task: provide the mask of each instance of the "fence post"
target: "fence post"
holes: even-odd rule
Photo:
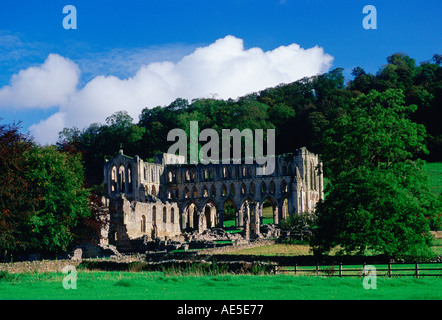
[[[415,265],[416,277],[419,277],[419,267],[417,262]]]
[[[318,276],[319,274],[319,263],[317,263],[316,266],[316,272]]]
[[[339,276],[342,277],[342,262],[340,262],[339,269]]]
[[[295,270],[294,268],[295,272],[295,275],[297,275],[297,264],[295,264]]]
[[[388,266],[388,274],[390,278],[392,275],[391,263],[389,261]]]
[[[366,262],[364,262],[363,265],[362,275],[365,276],[366,276]]]

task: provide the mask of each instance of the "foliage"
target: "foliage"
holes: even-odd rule
[[[142,150],[142,146],[140,143],[146,130],[132,123],[133,120],[126,111],[119,111],[108,117],[105,125],[94,123],[82,131],[76,128],[65,128],[59,135],[59,140],[57,143],[57,148],[62,151],[67,151],[73,153],[80,153],[84,162],[84,169],[88,185],[96,185],[102,183],[103,178],[102,173],[102,169],[104,158],[115,156],[121,148],[125,149],[127,153],[136,154],[138,150]]]
[[[89,191],[84,188],[84,173],[80,154],[57,151],[54,146],[41,147],[34,144],[30,138],[20,133],[18,124],[7,125],[0,125],[0,164],[2,168],[0,175],[1,180],[0,189],[0,249],[2,255],[10,255],[14,253],[27,252],[54,253],[65,250],[70,246],[77,237],[74,229],[80,220],[90,215],[88,199]]]
[[[79,157],[58,152],[54,146],[42,147],[35,146],[27,155],[27,164],[26,177],[31,186],[28,196],[36,199],[32,214],[30,218],[31,232],[29,236],[35,248],[44,251],[55,252],[59,250],[66,250],[75,238],[72,230],[77,224],[78,220],[89,215],[88,200],[89,193],[83,186],[84,177],[82,164]]]
[[[290,237],[291,239],[293,234],[298,240],[303,241],[307,238],[311,237],[314,218],[311,213],[306,212],[302,212],[304,213],[294,214],[290,215],[280,223],[281,229],[285,230],[290,232]]]
[[[168,105],[142,109],[137,123],[124,111],[117,112],[106,119],[106,124],[93,124],[82,130],[75,128],[66,128],[62,131],[58,145],[61,150],[74,149],[82,154],[85,165],[86,177],[89,185],[101,184],[103,177],[101,168],[105,157],[114,157],[122,146],[126,154],[138,155],[144,159],[152,159],[156,153],[166,152],[173,143],[165,140],[169,131],[176,128],[182,129],[189,135],[189,121],[198,121],[199,131],[212,127],[221,135],[221,129],[276,129],[276,154],[292,152],[302,146],[316,153],[322,153],[325,142],[320,138],[332,122],[353,108],[354,101],[359,95],[362,100],[374,89],[379,94],[387,92],[395,97],[394,90],[402,90],[402,96],[394,98],[397,105],[414,106],[414,112],[408,112],[403,116],[425,126],[427,130],[425,143],[428,147],[429,154],[423,153],[418,156],[434,161],[442,160],[442,127],[439,120],[442,116],[442,69],[440,55],[435,54],[431,60],[417,64],[414,59],[403,53],[394,53],[386,59],[386,64],[380,67],[376,74],[370,74],[360,67],[354,68],[352,74],[354,78],[345,84],[342,68],[336,68],[326,73],[270,88],[235,99],[222,100],[211,98],[202,98],[189,101],[180,97]],[[378,98],[390,99],[384,95]]]
[[[425,258],[432,254],[429,247],[431,240],[430,227],[438,227],[440,223],[438,216],[442,209],[441,199],[431,192],[423,161],[414,159],[416,155],[426,151],[424,141],[426,128],[409,120],[408,115],[415,110],[416,106],[405,106],[401,90],[389,89],[382,93],[371,91],[368,95],[363,94],[354,100],[350,111],[335,120],[324,134],[324,151],[322,156],[330,181],[327,192],[327,198],[317,205],[317,229],[311,245],[317,252],[324,253],[329,252],[331,248],[338,246],[347,254],[357,251],[360,255],[369,250],[395,257],[412,256]]]
[[[0,255],[8,251],[23,250],[30,246],[29,239],[27,238],[29,217],[32,212],[31,208],[34,200],[27,195],[30,190],[30,185],[25,175],[27,165],[25,155],[32,147],[32,142],[28,136],[21,134],[19,124],[14,124],[8,125],[0,124],[0,231]]]

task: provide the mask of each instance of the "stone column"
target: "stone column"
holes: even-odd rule
[[[278,206],[278,223],[275,222],[275,224],[278,224],[282,222],[284,218],[283,216],[284,210],[284,203]]]
[[[197,211],[196,217],[197,215],[198,219],[198,222],[197,220],[198,225],[198,229],[197,227],[198,233],[202,233],[204,230],[204,225],[203,227],[204,221],[204,213],[200,211]]]
[[[244,217],[244,236],[246,240],[249,240],[250,238],[250,208],[248,203],[247,201],[244,205],[243,211],[244,210],[245,210]]]
[[[239,227],[243,227],[244,225],[244,214],[243,210],[239,209],[238,212],[237,217],[238,221],[237,226]]]
[[[279,211],[280,213],[279,207],[276,205],[273,210],[273,219],[274,219],[273,223],[275,224],[279,224],[280,216]]]
[[[252,235],[255,236],[259,236],[260,234],[260,221],[261,215],[260,211],[258,207],[259,205],[258,203],[254,203],[252,206],[253,210],[252,208],[254,214],[251,217],[252,231]]]
[[[223,210],[219,210],[218,213],[218,226],[219,228],[223,228],[223,214],[224,216]]]

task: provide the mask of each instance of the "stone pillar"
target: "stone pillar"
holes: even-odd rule
[[[278,222],[277,224],[281,223],[284,219],[283,215],[284,213],[284,202],[279,206],[278,207]],[[276,222],[275,223],[276,225]]]
[[[279,224],[280,218],[280,211],[278,206],[276,205],[273,210],[273,219],[274,219],[273,223],[275,224]]]
[[[243,210],[239,209],[236,215],[237,223],[237,227],[243,227],[244,225],[244,214]]]
[[[198,211],[197,212],[196,216],[198,217],[197,221],[198,225],[197,227],[198,233],[202,233],[204,230],[204,212]]]
[[[219,228],[223,228],[223,221],[224,215],[223,210],[219,210],[218,213],[218,226]]]
[[[260,221],[261,215],[260,211],[258,207],[258,203],[254,203],[253,207],[252,205],[253,215],[251,215],[251,232],[253,236],[259,236],[260,234]]]
[[[250,238],[250,208],[248,203],[247,201],[244,205],[243,211],[244,210],[245,210],[244,217],[244,236],[246,240],[249,240]]]

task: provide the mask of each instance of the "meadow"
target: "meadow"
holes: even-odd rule
[[[442,277],[423,278],[405,277],[399,278],[377,277],[377,289],[363,289],[363,279],[358,277],[337,278],[285,275],[235,275],[231,274],[211,275],[170,275],[159,272],[141,272],[87,271],[79,270],[77,276],[77,289],[64,289],[62,284],[65,274],[60,272],[17,274],[3,274],[0,284],[0,299],[44,299],[105,300],[131,300],[135,299],[158,300],[295,300],[312,299],[316,300],[327,299],[347,300],[374,299],[442,299]]]

